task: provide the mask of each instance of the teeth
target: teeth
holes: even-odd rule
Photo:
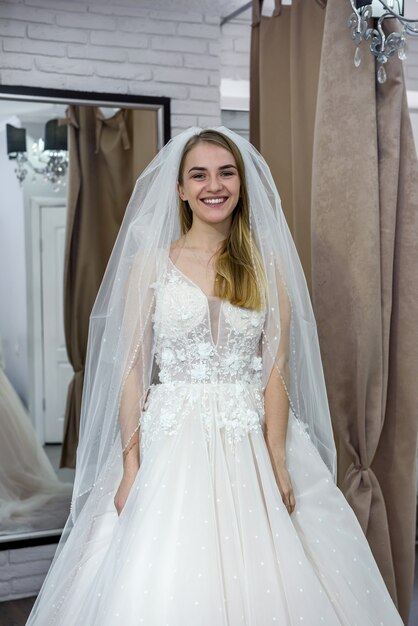
[[[203,199],[203,202],[207,204],[218,204],[223,203],[225,199],[224,198],[221,198],[217,199]]]

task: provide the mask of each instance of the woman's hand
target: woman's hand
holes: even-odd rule
[[[139,432],[136,432],[129,444],[123,452],[123,476],[114,498],[114,504],[118,514],[120,515],[124,507],[132,486],[134,482],[140,466],[139,457],[137,451],[139,444]]]
[[[296,504],[292,485],[289,474],[286,468],[285,459],[285,453],[283,447],[274,446],[270,445],[268,441],[266,441],[276,481],[284,503],[290,515],[294,511]]]
[[[291,482],[290,477],[284,463],[280,462],[275,465],[274,470],[276,481],[278,486],[284,503],[290,515],[294,511],[296,503]]]
[[[114,504],[117,511],[118,515],[120,515],[125,504],[132,486],[134,482],[136,477],[137,471],[127,471],[125,470],[117,491],[114,498]]]

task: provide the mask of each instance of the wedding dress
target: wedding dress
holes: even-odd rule
[[[22,403],[5,372],[0,344],[0,534],[4,536],[35,531],[62,529],[69,512],[72,485],[59,480],[39,440]]]
[[[287,464],[297,504],[291,516],[286,510],[276,483],[263,432],[264,413],[261,386],[261,335],[266,313],[244,309],[206,294],[169,259],[167,270],[152,284],[156,296],[152,319],[159,378],[152,384],[140,421],[140,468],[119,518],[112,502],[121,476],[114,468],[94,487],[48,577],[27,624],[31,625],[86,626],[288,626],[298,624],[305,626],[391,626],[403,624],[388,593],[357,519],[310,439],[305,427],[290,410],[286,446]]]

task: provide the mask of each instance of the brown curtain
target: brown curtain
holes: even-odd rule
[[[416,236],[418,229],[418,167],[406,99],[402,65],[398,60],[386,64],[387,82],[381,85],[375,79],[375,64],[366,44],[362,45],[362,63],[358,69],[353,64],[354,46],[346,27],[350,8],[337,0],[328,0],[324,30],[317,107],[313,166],[312,217],[313,294],[331,410],[345,457],[340,464],[341,487],[361,523],[390,592],[406,623],[411,599],[414,572],[416,495],[416,461],[418,414],[418,335],[416,324],[418,317],[418,288],[416,278],[418,259]],[[388,31],[393,30],[395,22],[384,22]]]
[[[324,18],[323,2],[316,0],[293,0],[292,6],[281,6],[281,0],[276,0],[274,16],[270,17],[261,15],[263,1],[255,0],[253,4],[253,18],[251,48],[250,131],[250,140],[262,153],[270,167],[281,197],[284,212],[298,251],[309,287],[311,283],[311,246],[310,242],[311,182],[312,156],[317,90]]]
[[[412,592],[415,544],[418,377],[418,287],[416,279],[418,248],[415,238],[418,231],[418,168],[407,106],[401,62],[395,60],[387,64],[388,80],[382,86],[375,81],[375,61],[363,42],[361,67],[354,68],[354,46],[346,23],[352,8],[339,0],[302,0],[282,9],[276,1],[275,17],[260,17],[260,0],[254,0],[251,72],[251,139],[270,163],[309,283],[311,276],[308,260],[312,258],[312,291],[331,411],[338,446],[339,484],[358,517],[389,590],[407,624]],[[306,89],[294,90],[299,77],[307,77]],[[304,226],[304,239],[300,234],[299,224]],[[296,192],[302,188],[303,203]]]
[[[112,117],[106,119],[99,108],[86,106],[69,106],[67,114],[69,128],[69,156],[70,160],[64,284],[64,321],[67,351],[75,373],[68,390],[61,463],[63,467],[74,467],[79,428],[79,422],[88,330],[89,316],[124,214],[125,209],[137,177],[157,151],[156,112],[120,108]]]

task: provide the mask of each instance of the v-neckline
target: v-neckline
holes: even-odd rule
[[[206,294],[200,286],[196,284],[193,280],[181,271],[178,267],[172,260],[170,256],[168,258],[170,262],[174,268],[180,274],[189,282],[201,292],[203,296],[208,300],[206,301],[213,300],[221,300],[222,303],[222,299],[217,296],[211,295]]]
[[[209,335],[211,343],[215,351],[219,350],[218,349],[220,336],[220,329],[221,313],[224,301],[224,300],[216,296],[208,296],[199,285],[198,285],[191,279],[179,269],[169,256],[168,257],[170,262],[175,271],[199,291],[205,300],[209,329]],[[211,321],[211,316],[209,304],[210,300],[220,300],[220,306],[218,316],[218,320],[216,342],[213,337]]]

